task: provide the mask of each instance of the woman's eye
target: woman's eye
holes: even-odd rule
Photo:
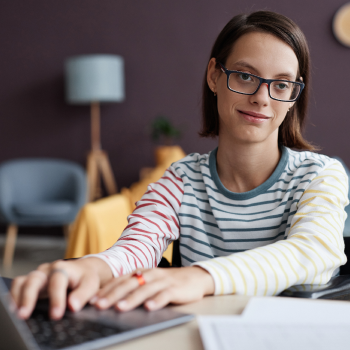
[[[288,85],[284,83],[278,83],[280,84],[276,84],[275,87],[280,90],[284,90],[288,88]]]
[[[242,80],[247,81],[251,80],[251,79],[250,75],[245,73],[242,73],[239,75]]]

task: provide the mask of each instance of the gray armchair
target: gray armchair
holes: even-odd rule
[[[69,161],[50,159],[20,159],[5,162],[0,165],[0,215],[3,221],[8,224],[6,243],[4,257],[4,267],[9,268],[12,264],[13,256],[17,234],[18,226],[66,226],[73,222],[79,210],[86,202],[87,194],[87,185],[86,174],[83,168],[79,165]]]

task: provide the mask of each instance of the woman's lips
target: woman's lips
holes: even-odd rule
[[[255,123],[263,123],[270,119],[270,118],[262,114],[256,113],[257,112],[245,111],[238,111],[243,118],[250,122]]]

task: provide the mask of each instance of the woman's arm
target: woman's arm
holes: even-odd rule
[[[300,199],[297,212],[293,218],[287,239],[262,247],[224,257],[217,258],[207,261],[193,264],[207,270],[215,280],[215,294],[225,294],[274,295],[293,285],[300,284],[323,284],[328,282],[336,268],[345,263],[343,232],[346,215],[344,208],[348,203],[348,179],[344,169],[339,162],[335,162],[312,180]]]
[[[25,276],[19,276],[14,280],[11,290],[12,296],[19,309],[19,317],[28,318],[32,312],[37,299],[40,295],[48,295],[50,299],[50,317],[57,320],[62,317],[67,303],[71,310],[80,310],[98,291],[102,287],[109,283],[113,276],[118,276],[129,273],[138,268],[151,268],[156,267],[169,243],[179,237],[179,225],[177,214],[183,196],[183,186],[181,178],[177,177],[171,166],[159,181],[150,185],[147,192],[138,203],[137,208],[129,217],[129,223],[118,242],[108,250],[102,253],[87,256],[83,259],[67,261],[57,261],[53,263],[40,265],[37,270],[32,272]],[[67,288],[72,290],[67,299]]]
[[[177,216],[181,203],[183,195],[183,183],[181,178],[177,176],[173,168],[171,166],[159,181],[148,186],[148,190],[138,202],[134,211],[128,218],[128,225],[116,243],[109,249],[101,253],[87,256],[88,257],[96,257],[105,261],[110,267],[114,276],[115,277],[130,273],[136,269],[141,268],[153,268],[157,266],[161,259],[164,251],[171,242],[179,238],[180,233],[178,216]]]

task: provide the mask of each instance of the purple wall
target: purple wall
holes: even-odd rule
[[[179,142],[186,152],[207,152],[215,147],[217,142],[199,138],[197,132],[200,126],[200,95],[202,79],[211,47],[218,33],[233,15],[260,9],[277,11],[292,18],[303,29],[310,44],[313,66],[312,72],[313,82],[308,126],[306,132],[308,139],[321,146],[324,154],[341,156],[350,166],[350,154],[347,150],[346,144],[350,130],[350,113],[348,109],[350,76],[350,49],[343,47],[334,39],[331,29],[332,17],[345,0],[297,0],[291,1],[267,0],[257,7],[256,1],[195,0],[147,0],[66,0],[54,1],[38,0],[26,1],[12,0],[2,2],[0,17],[1,68],[0,99],[0,161],[18,157],[59,157],[76,161],[84,165],[90,141],[89,107],[66,105],[64,101],[63,76],[63,63],[66,57],[79,54],[102,53],[118,54],[124,57],[126,66],[126,99],[125,103],[105,105],[102,109],[102,147],[107,150],[119,185],[126,186],[137,180],[139,168],[153,165],[153,145],[148,134],[149,123],[159,114],[164,114],[184,130],[183,138]]]

